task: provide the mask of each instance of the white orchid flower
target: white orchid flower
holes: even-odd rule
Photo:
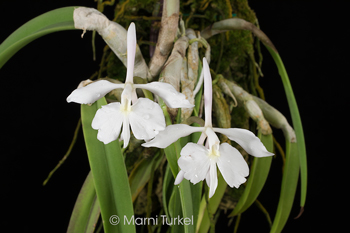
[[[110,143],[118,138],[122,127],[122,132],[120,136],[120,140],[124,140],[124,148],[128,145],[130,138],[130,126],[134,135],[138,139],[149,140],[156,136],[158,132],[165,129],[165,122],[163,112],[158,104],[146,98],[137,98],[135,89],[138,88],[146,89],[161,97],[168,106],[172,108],[189,108],[193,107],[183,94],[177,92],[174,87],[167,83],[155,82],[144,84],[133,84],[133,73],[136,49],[136,35],[135,24],[131,22],[127,34],[127,74],[125,84],[117,84],[104,80],[94,82],[84,87],[79,87],[70,94],[67,98],[67,102],[74,102],[82,104],[90,104],[105,96],[106,94],[115,89],[120,88],[124,89],[121,95],[121,103],[117,102],[106,105],[97,111],[92,123],[92,128],[98,130],[98,139],[106,144]]]
[[[184,178],[188,179],[194,184],[205,179],[209,187],[209,198],[213,196],[217,187],[218,182],[217,175],[217,166],[225,180],[230,187],[238,187],[247,180],[245,177],[249,175],[249,168],[246,162],[238,150],[227,143],[221,144],[215,132],[225,134],[229,139],[238,143],[247,153],[256,157],[264,157],[274,155],[268,152],[258,137],[248,130],[237,128],[213,128],[211,116],[212,112],[212,82],[209,67],[205,58],[203,59],[204,81],[205,120],[205,127],[194,127],[183,124],[171,125],[161,132],[152,140],[141,145],[148,147],[154,147],[165,148],[180,138],[195,132],[203,132],[197,144],[193,143],[189,143],[181,150],[178,164],[181,169],[176,178],[175,185],[179,184]],[[207,138],[205,146],[202,145]]]

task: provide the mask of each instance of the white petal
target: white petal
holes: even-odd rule
[[[226,143],[222,143],[224,144],[221,144],[219,149],[220,155],[217,161],[217,165],[223,177],[229,186],[238,188],[240,185],[246,181],[245,177],[249,175],[249,168],[246,162],[243,157],[237,149]]]
[[[208,151],[204,146],[193,143],[187,143],[180,152],[181,156],[178,161],[178,164],[180,168],[184,173],[184,177],[189,180],[194,184],[198,183],[200,181],[204,180],[209,170],[210,164],[211,163],[208,155]]]
[[[115,84],[105,80],[101,80],[96,82],[95,82],[88,85],[84,87],[79,88],[73,91],[67,98],[67,102],[74,102],[82,104],[91,104],[103,97],[108,93],[113,90],[119,88],[124,88],[124,84]]]
[[[181,169],[176,177],[174,184],[175,185],[176,185],[180,184],[184,177],[184,173]]]
[[[267,150],[258,137],[257,137],[250,131],[245,129],[237,128],[229,128],[225,129],[219,128],[214,128],[214,131],[220,133],[225,134],[229,139],[234,141],[237,143],[249,154],[256,157],[262,157],[271,156],[274,154],[267,151]]]
[[[209,172],[209,179],[210,181],[208,185],[209,185],[209,198],[211,198],[214,194],[218,184],[217,171],[216,164],[215,162],[211,162]]]
[[[175,88],[170,84],[161,82],[150,82],[152,83],[144,84],[134,84],[135,89],[136,88],[140,88],[148,90],[152,92],[162,98],[166,105],[171,108],[192,108],[195,106],[189,102],[184,94],[177,92]]]
[[[118,138],[123,120],[123,115],[120,110],[120,103],[112,103],[107,105],[106,105],[99,109],[98,109],[92,122],[92,128],[98,130],[98,133],[97,138],[105,144],[107,144],[117,139]]]
[[[140,98],[132,107],[132,109],[129,115],[129,119],[132,131],[134,135],[137,139],[143,139],[148,140],[154,138],[158,133],[160,131],[164,130],[166,125],[162,109],[160,107],[158,104],[146,98]]]
[[[183,124],[177,124],[175,125],[170,125],[165,128],[165,130],[161,131],[154,139],[149,142],[142,144],[142,146],[147,147],[152,147],[165,148],[169,146],[171,144],[176,141],[180,138],[188,135],[192,133],[197,132],[203,131],[204,127],[194,127]]]

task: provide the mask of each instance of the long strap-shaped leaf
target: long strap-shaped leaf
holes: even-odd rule
[[[50,33],[65,30],[74,30],[73,12],[75,7],[65,7],[61,8],[47,12],[29,21],[23,25],[10,35],[6,40],[1,43],[0,48],[0,68],[19,50],[26,45],[32,41],[40,37]]]
[[[179,184],[179,188],[174,190],[176,191],[175,192],[179,191],[183,216],[184,220],[186,218],[193,219],[193,203],[192,198],[191,185],[189,181],[185,179]],[[177,159],[180,157],[180,140],[177,141],[169,146],[164,150],[169,164],[176,164]],[[189,225],[184,225],[184,232],[186,233],[195,232],[193,223]],[[170,165],[170,167],[174,176],[175,177],[176,177],[178,169],[176,165],[176,169]],[[173,162],[170,161],[173,160]]]
[[[174,189],[172,191],[171,196],[169,200],[169,204],[168,211],[171,218],[177,218],[178,216],[182,216],[182,207],[181,203],[180,194],[176,187],[174,187]],[[171,225],[170,233],[184,233],[185,231],[184,227],[182,225],[178,224],[175,224]]]
[[[283,173],[282,183],[280,197],[278,205],[277,210],[270,233],[280,233],[285,225],[287,221],[291,211],[297,187],[299,175],[299,163],[298,148],[297,143],[294,142],[292,143],[286,140],[286,160]]]
[[[278,52],[266,45],[265,45],[268,50],[272,56],[278,69],[280,75],[283,83],[288,103],[292,118],[293,126],[296,134],[298,150],[300,167],[301,185],[301,196],[300,205],[303,209],[306,200],[307,184],[307,161],[305,143],[303,129],[299,112],[298,108],[289,79],[288,75],[281,58]]]
[[[163,192],[162,200],[164,211],[168,219],[169,217],[169,220],[171,216],[169,212],[169,208],[168,208],[173,191],[174,187],[174,182],[175,180],[172,174],[169,164],[167,164],[164,177],[163,180],[163,187],[162,194]]]
[[[100,215],[100,207],[98,202],[91,172],[90,171],[82,187],[78,197],[75,204],[70,220],[68,228],[67,233],[93,233],[95,229],[98,219]]]
[[[257,198],[263,187],[267,178],[269,172],[272,159],[272,156],[262,158],[254,158],[250,171],[250,174],[244,191],[233,211],[229,216],[234,216],[243,212],[252,205]],[[269,152],[273,152],[273,141],[272,134],[267,135],[263,135],[259,132],[259,137]]]
[[[179,184],[179,188],[181,204],[183,216],[184,220],[186,218],[193,219],[193,205],[191,189],[190,183],[187,179],[183,179],[183,181]],[[177,161],[179,159],[180,155],[181,148],[180,139],[164,149],[169,165],[174,177],[178,174],[178,170]],[[167,125],[171,124],[171,120],[165,104],[162,99],[159,99],[159,103],[163,111],[166,121]],[[193,223],[189,225],[184,224],[184,232],[187,233],[195,232]]]
[[[81,105],[81,114],[84,137],[95,187],[98,199],[100,204],[102,220],[103,220],[104,231],[108,233],[115,232],[135,232],[135,226],[132,224],[124,224],[124,215],[129,221],[133,216],[133,210],[131,194],[128,180],[128,176],[121,151],[120,146],[118,141],[114,141],[106,145],[97,140],[97,131],[91,128],[91,123],[97,110],[103,105],[107,105],[105,98],[102,98],[90,106],[86,105]],[[109,222],[112,215],[117,215],[120,220],[119,224],[114,225]],[[112,223],[116,223],[116,219],[112,217]]]

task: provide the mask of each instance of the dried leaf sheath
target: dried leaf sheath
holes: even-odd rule
[[[181,71],[183,64],[183,60],[186,54],[186,50],[188,46],[188,37],[184,36],[178,39],[175,43],[174,47],[170,56],[166,63],[165,63],[163,71],[161,72],[159,81],[171,84],[178,92],[180,89]],[[176,116],[177,112],[177,109],[169,109],[169,113],[172,117]]]
[[[163,5],[163,11],[161,23],[161,27],[159,32],[158,39],[154,53],[154,54],[149,65],[150,69],[151,76],[154,77],[159,74],[174,44],[175,37],[178,29],[179,13],[179,0],[164,0]]]
[[[82,37],[86,30],[96,30],[100,34],[111,49],[117,56],[121,60],[123,64],[127,67],[127,33],[126,29],[117,23],[110,20],[100,12],[96,10],[91,8],[80,7],[74,10],[74,18],[75,28],[84,30]],[[137,45],[136,51],[134,71],[133,74],[138,77],[150,79],[150,75],[147,64],[144,59],[138,46]]]
[[[187,64],[186,70],[187,70],[186,74],[182,77],[181,82],[181,91],[186,97],[189,101],[190,103],[194,104],[194,93],[195,83],[197,82],[198,74],[199,57],[198,50],[198,42],[193,42],[193,43],[189,45],[187,52],[187,61],[186,66]],[[181,118],[184,120],[191,116],[193,109],[186,108],[182,108],[184,109],[181,109]],[[187,29],[186,31],[186,35],[189,39],[189,40],[197,38],[193,29]]]

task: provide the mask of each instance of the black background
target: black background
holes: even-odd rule
[[[6,232],[65,232],[75,200],[89,169],[81,131],[70,157],[44,188],[42,184],[47,175],[65,153],[72,139],[75,127],[78,121],[81,107],[77,104],[67,104],[65,99],[81,80],[89,78],[92,73],[98,69],[98,62],[92,61],[91,33],[87,33],[82,40],[80,37],[81,31],[66,31],[45,36],[29,44],[8,61],[0,71],[1,124],[1,160],[0,165],[2,214],[0,229]],[[345,198],[348,154],[348,144],[347,139],[349,115],[346,111],[348,107],[347,101],[348,79],[348,18],[347,1],[273,1],[251,0],[250,5],[256,12],[261,28],[272,40],[284,61],[298,104],[304,128],[309,168],[309,186],[305,211],[301,218],[294,220],[299,211],[299,195],[297,194],[295,204],[289,221],[283,232],[340,232],[346,223],[348,198]],[[50,10],[65,6],[76,5],[95,7],[93,0],[70,1],[66,0],[54,1],[36,0],[38,1],[0,1],[0,42],[27,21]],[[262,70],[265,76],[259,81],[264,89],[267,101],[281,111],[291,121],[283,87],[275,66],[267,51],[263,48],[264,60]],[[280,180],[280,159],[275,159],[268,183],[259,198],[273,217],[278,200]],[[239,232],[268,232],[268,227],[263,215],[254,206],[242,215]],[[98,36],[97,43],[102,49],[104,42]],[[101,48],[97,50],[97,58],[101,57]],[[277,135],[282,133],[275,131]]]

